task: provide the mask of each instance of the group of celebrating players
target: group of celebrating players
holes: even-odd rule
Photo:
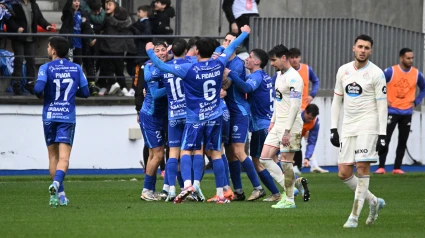
[[[173,59],[165,62],[168,57],[166,44],[162,42],[147,43],[146,50],[151,62],[145,65],[146,97],[138,116],[144,139],[150,150],[141,198],[147,201],[159,200],[154,194],[157,169],[164,156],[164,131],[166,126],[170,156],[166,163],[164,200],[181,204],[189,195],[200,201],[206,200],[201,190],[201,183],[205,166],[204,155],[210,158],[215,179],[216,195],[206,201],[223,204],[245,199],[240,176],[241,163],[255,190],[247,200],[256,200],[266,195],[260,183],[260,179],[272,194],[266,201],[277,201],[273,208],[295,208],[294,195],[298,189],[306,202],[310,197],[305,178],[296,178],[293,167],[295,153],[300,150],[303,133],[303,119],[309,123],[318,115],[313,105],[302,108],[303,101],[312,102],[306,98],[305,84],[299,72],[292,67],[289,61],[289,50],[283,45],[274,46],[268,53],[260,49],[252,49],[245,63],[234,54],[235,49],[243,42],[250,32],[250,26],[243,26],[238,37],[227,37],[222,45],[210,38],[201,38],[196,41],[192,56],[187,55],[187,43],[181,39],[175,41],[172,46]],[[372,51],[373,40],[368,35],[361,35],[355,39],[353,48],[355,60],[340,67],[337,76],[334,99],[332,104],[331,143],[340,148],[339,167],[339,176],[355,193],[353,209],[344,227],[357,227],[359,214],[366,199],[370,205],[370,212],[366,224],[373,224],[386,202],[368,191],[370,166],[387,148],[385,141],[387,111],[386,84],[383,72],[368,59]],[[67,41],[60,37],[54,37],[49,40],[48,52],[53,62],[41,66],[35,89],[37,97],[44,97],[43,119],[46,142],[48,147],[50,163],[50,172],[53,182],[49,188],[51,206],[65,205],[69,202],[65,195],[63,181],[68,168],[75,126],[75,96],[88,97],[87,81],[80,67],[66,60]],[[342,104],[344,108],[344,117],[342,125],[342,138],[340,142],[337,127]],[[269,62],[279,72],[272,78],[262,70]],[[244,150],[249,131],[251,131],[250,158]],[[175,183],[180,173],[182,178],[181,193],[176,192]],[[285,190],[281,195],[273,179]],[[357,166],[358,178],[353,173],[353,164]],[[245,77],[245,67],[251,72]],[[234,192],[230,186],[230,176],[232,181]],[[167,113],[166,125],[163,118]]]

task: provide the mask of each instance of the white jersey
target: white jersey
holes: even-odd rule
[[[386,89],[386,81],[383,71],[376,65],[369,61],[366,66],[358,70],[353,61],[340,67],[337,73],[334,93],[340,96],[343,96],[344,115],[342,123],[342,137],[346,137],[353,136],[371,134],[379,134],[379,121],[377,105],[377,100],[387,100]]]
[[[291,103],[290,99],[295,99],[299,100],[299,109],[295,120],[290,130],[292,134],[293,133],[299,133],[302,131],[303,123],[301,116],[301,102],[303,89],[304,85],[303,80],[299,73],[291,67],[283,74],[280,72],[277,73],[277,77],[275,83],[276,95],[274,103],[274,108],[275,126],[282,126],[288,123],[288,118],[290,113]]]

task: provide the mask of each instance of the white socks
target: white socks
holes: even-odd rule
[[[365,175],[358,178],[358,181],[355,193],[355,197],[352,211],[349,217],[358,220],[358,216],[359,217],[364,204],[364,201],[368,192],[370,177],[369,175]]]
[[[284,178],[284,182],[286,193],[286,200],[292,202],[294,202],[294,192],[295,176],[293,168],[293,163],[291,162],[282,162],[282,167],[285,174]]]
[[[281,187],[285,189],[285,178],[283,174],[282,175],[282,171],[279,167],[273,160],[272,158],[260,158],[260,161],[263,166],[268,170],[270,174],[273,178]]]
[[[354,174],[353,176],[343,181],[353,192],[356,192],[357,185],[358,183],[358,179]],[[377,197],[369,191],[367,189],[366,200],[370,201],[369,202],[369,204],[374,205],[376,205],[377,201]]]

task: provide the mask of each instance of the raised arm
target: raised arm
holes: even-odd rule
[[[176,76],[183,78],[185,77],[188,71],[188,70],[192,64],[189,63],[177,65],[175,64],[167,64],[160,60],[155,54],[153,50],[154,46],[150,41],[146,46],[146,50],[148,55],[152,61],[154,65],[162,71],[173,74]]]
[[[236,49],[248,36],[251,30],[249,26],[246,25],[242,27],[241,28],[242,33],[234,40],[230,43],[230,44],[218,58],[224,65],[226,65],[229,59]]]

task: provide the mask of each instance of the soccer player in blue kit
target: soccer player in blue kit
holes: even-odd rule
[[[159,165],[164,158],[164,123],[167,105],[166,91],[162,81],[151,80],[152,77],[160,77],[160,72],[154,65],[146,64],[144,68],[144,78],[146,82],[146,94],[140,114],[140,124],[145,142],[149,148],[149,161],[146,167],[146,171],[143,189],[141,195],[141,199],[147,201],[154,201],[159,200],[154,193],[156,181],[156,174]],[[164,41],[154,41],[154,54],[158,56],[162,62],[166,61],[167,51],[167,46]]]
[[[147,52],[152,61],[160,70],[171,73],[181,78],[184,83],[184,91],[186,99],[186,124],[184,130],[180,165],[185,187],[173,202],[180,203],[191,193],[198,193],[200,186],[200,182],[204,168],[203,147],[211,152],[212,159],[217,191],[216,194],[219,198],[216,203],[221,204],[231,202],[224,197],[223,190],[225,173],[223,161],[221,155],[221,120],[222,112],[220,104],[220,91],[222,87],[223,73],[226,64],[236,48],[248,35],[250,31],[249,25],[241,28],[242,34],[228,46],[222,55],[215,60],[211,58],[216,46],[208,38],[201,38],[196,42],[198,63],[189,63],[178,65],[165,64],[154,55],[152,43],[148,43],[146,47]],[[191,155],[194,154],[193,162],[194,176],[194,182],[192,187],[191,176]]]
[[[51,207],[56,207],[59,205],[66,206],[69,202],[65,194],[63,182],[69,166],[69,160],[73,142],[76,122],[75,97],[88,98],[90,94],[87,80],[80,66],[65,59],[68,52],[68,40],[62,37],[53,37],[49,39],[47,51],[49,57],[52,61],[41,66],[39,70],[38,76],[34,90],[37,97],[44,98],[44,102],[42,118],[43,122],[45,139],[48,150],[49,160],[49,172],[54,182],[49,186],[50,199],[49,203]]]
[[[248,136],[250,113],[250,106],[245,96],[245,93],[232,85],[227,89],[226,104],[230,113],[230,127],[229,144],[226,148],[226,153],[228,157],[230,174],[234,187],[234,201],[240,201],[245,199],[245,195],[242,189],[241,172],[241,163],[254,188],[252,193],[248,200],[253,201],[265,196],[265,192],[261,185],[256,173],[253,161],[249,158],[245,152],[245,146]],[[232,54],[229,61],[226,65],[226,68],[228,68],[235,73],[240,78],[245,80],[245,70],[244,61],[235,55],[237,54]],[[229,32],[225,37],[222,47],[225,48],[235,39],[235,35]]]
[[[162,81],[165,87],[168,99],[168,142],[170,149],[170,157],[167,162],[165,176],[167,176],[169,185],[170,187],[167,195],[166,202],[175,200],[176,195],[175,183],[178,171],[178,161],[180,158],[180,149],[182,142],[183,131],[186,123],[186,104],[184,90],[184,84],[181,78],[170,73],[162,72],[153,72],[154,75],[151,80]],[[173,43],[171,49],[174,55],[174,59],[167,62],[169,64],[178,65],[187,63],[191,63],[186,57],[187,42],[183,39],[176,39]],[[202,192],[199,193],[200,199],[203,200]]]
[[[267,65],[269,57],[265,51],[260,49],[255,49],[250,52],[249,56],[246,60],[246,68],[252,73],[247,76],[245,80],[241,79],[236,72],[226,69],[234,87],[240,92],[248,93],[248,101],[250,105],[251,116],[250,127],[251,134],[250,153],[252,158],[257,172],[262,182],[272,194],[270,197],[265,199],[264,201],[278,201],[282,198],[278,189],[274,183],[273,179],[269,173],[260,162],[259,158],[266,138],[268,133],[268,130],[273,113],[273,104],[276,93],[271,78],[263,69]]]

